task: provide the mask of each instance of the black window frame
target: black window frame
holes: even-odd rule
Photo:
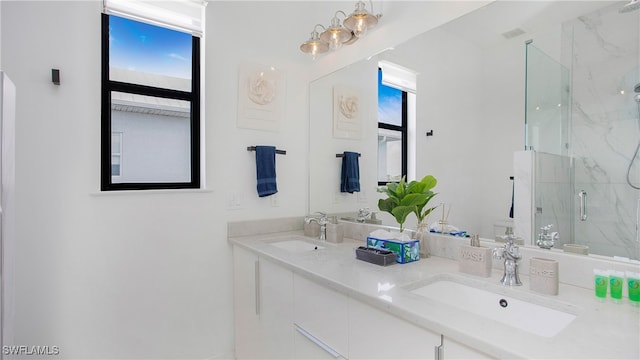
[[[385,129],[389,130],[398,131],[401,133],[401,155],[402,157],[401,162],[401,167],[402,175],[406,178],[408,170],[408,158],[408,116],[407,93],[406,91],[398,88],[395,88],[401,91],[402,95],[402,117],[400,126],[396,125],[389,124],[378,121],[378,129]],[[390,181],[378,181],[378,186],[383,186],[385,185]],[[380,72],[384,71],[380,68],[378,68],[379,73]],[[388,84],[383,86],[389,86]]]
[[[192,68],[191,91],[174,90],[118,81],[110,80],[109,67],[109,21],[110,15],[102,13],[102,27],[101,42],[102,50],[101,127],[101,191],[134,190],[177,189],[189,189],[200,188],[200,147],[200,39],[192,34]],[[190,105],[190,174],[191,178],[189,182],[147,182],[113,183],[111,172],[111,95],[113,91],[149,96],[188,101]]]

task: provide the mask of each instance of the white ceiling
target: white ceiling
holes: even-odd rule
[[[524,41],[527,33],[534,33],[538,30],[552,28],[577,17],[607,6],[614,6],[617,2],[621,8],[626,2],[622,1],[517,1],[497,1],[444,25],[444,29],[470,41],[481,47],[489,47],[505,39],[501,34],[519,28],[526,32],[521,36]]]

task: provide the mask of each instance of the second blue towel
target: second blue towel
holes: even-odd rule
[[[346,192],[351,193],[360,191],[359,170],[359,154],[355,152],[344,151],[342,160],[341,183],[341,192]]]

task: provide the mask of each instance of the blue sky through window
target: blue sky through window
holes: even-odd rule
[[[128,19],[112,15],[110,15],[109,42],[110,46],[109,63],[111,67],[190,79],[191,77],[192,38],[190,34],[185,33]]]
[[[398,89],[391,87],[382,84],[382,70],[378,70],[378,121],[383,123],[400,126],[402,125],[402,91]]]

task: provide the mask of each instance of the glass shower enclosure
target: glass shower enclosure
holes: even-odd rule
[[[640,141],[640,104],[634,100],[634,89],[640,82],[640,11],[620,14],[618,2],[565,22],[561,29],[561,51],[558,59],[547,55],[531,42],[526,42],[526,94],[525,139],[526,149],[534,151],[534,221],[532,238],[534,242],[541,227],[552,223],[560,234],[561,244],[572,243],[588,245],[590,253],[609,256],[617,256],[640,259],[640,244],[638,234],[640,191],[633,187],[640,187],[640,160],[635,157],[634,151]]]

